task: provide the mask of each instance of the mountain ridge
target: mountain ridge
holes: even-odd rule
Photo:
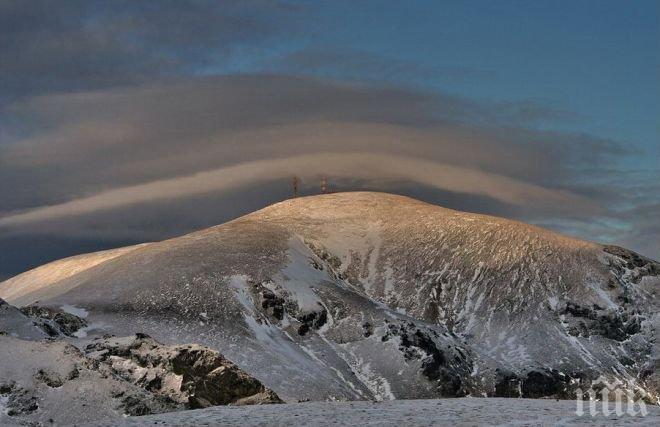
[[[442,396],[479,395],[540,397],[545,396],[569,397],[577,385],[604,375],[626,381],[635,390],[657,399],[657,350],[659,264],[628,250],[570,238],[536,226],[491,216],[461,212],[387,193],[353,192],[290,199],[220,225],[172,239],[142,245],[46,285],[30,271],[0,284],[0,296],[15,304],[69,305],[86,309],[99,333],[110,332],[125,335],[143,331],[166,343],[199,342],[221,352],[287,400],[424,398]]]
[[[25,274],[34,274],[47,267],[70,261],[86,260],[90,258],[104,258],[99,262],[104,262],[127,253],[134,249],[153,243],[161,243],[187,236],[212,230],[234,222],[244,220],[253,216],[259,216],[295,203],[301,203],[324,195],[311,195],[299,197],[278,202],[224,223],[163,240],[155,242],[147,242],[129,246],[97,251],[90,253],[76,255],[52,261],[6,279],[0,285],[8,285]],[[613,246],[588,241],[547,229],[543,227],[516,220],[484,214],[460,211],[443,207],[402,195],[382,192],[364,191],[353,191],[351,192],[344,192],[340,194],[363,195],[373,195],[413,203],[456,214],[470,215],[485,220],[494,220],[514,224],[543,233],[547,233],[572,241],[587,243],[602,246]],[[89,268],[94,267],[97,263],[92,262]]]

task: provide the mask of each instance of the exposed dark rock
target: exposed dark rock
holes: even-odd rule
[[[505,372],[498,370],[497,373],[497,381],[495,385],[495,397],[521,397],[520,382],[521,382],[520,378],[516,375],[510,372]]]
[[[310,263],[316,270],[326,270],[333,276],[342,280],[347,278],[345,273],[341,273],[340,270],[343,262],[336,256],[327,251],[326,249],[306,240],[305,242],[306,246],[323,262],[321,263],[314,259],[310,258]]]
[[[189,408],[200,408],[218,405],[241,404],[281,403],[279,397],[256,379],[244,372],[217,352],[199,345],[165,346],[142,333],[133,337],[97,339],[85,349],[89,356],[110,366],[114,373],[151,392],[184,404]],[[141,411],[139,406],[134,410]]]
[[[285,299],[274,294],[274,292],[267,288],[263,288],[260,293],[261,297],[261,307],[268,315],[273,317],[278,320],[282,320],[284,316],[285,310]]]
[[[497,397],[508,397],[537,398],[550,397],[560,399],[570,399],[575,397],[575,390],[579,384],[576,380],[582,381],[586,376],[580,373],[576,373],[569,375],[560,372],[556,370],[534,370],[529,372],[524,376],[518,376],[510,372],[502,371],[498,370],[494,396]]]
[[[389,340],[391,336],[400,336],[400,349],[407,360],[418,359],[422,360],[422,374],[430,380],[438,383],[438,390],[442,396],[460,397],[468,394],[461,374],[465,374],[456,366],[467,366],[467,360],[462,353],[456,354],[451,361],[446,356],[445,352],[439,348],[431,335],[433,331],[420,329],[413,323],[403,323],[399,324],[387,323],[388,333],[382,337],[383,342]]]
[[[78,378],[80,375],[80,369],[79,371],[78,367],[74,367],[68,374],[66,378],[68,380],[72,380]]]
[[[128,395],[123,397],[121,401],[120,407],[126,415],[132,416],[136,416],[149,415],[154,413],[151,407],[142,399],[136,396],[132,395]]]
[[[36,324],[50,336],[56,336],[60,334],[71,336],[80,329],[87,326],[87,322],[83,319],[75,315],[54,308],[31,305],[20,309],[25,315],[37,320]]]
[[[619,359],[619,360],[623,366],[629,367],[634,366],[636,362],[632,359],[629,357],[625,356],[621,356]]]
[[[170,360],[173,372],[178,375],[183,375],[181,389],[187,391],[190,397],[189,401],[191,409],[217,405],[224,405],[232,403],[275,403],[280,401],[273,391],[268,390],[257,380],[239,369],[219,354],[209,349],[201,347],[179,348]]]
[[[575,318],[579,319],[569,327],[569,331],[570,335],[588,337],[592,335],[599,335],[617,341],[624,341],[641,330],[641,324],[642,318],[635,314],[620,313],[605,310],[598,306],[590,307],[581,306],[570,302],[558,313],[563,314],[567,314]]]
[[[374,331],[373,325],[369,322],[364,322],[362,325],[362,327],[364,331],[363,335],[367,338],[373,335],[373,331]]]
[[[323,307],[318,311],[314,311],[310,312],[297,316],[297,318],[301,323],[298,330],[298,335],[304,335],[312,329],[318,329],[324,325],[327,321],[327,310]]]
[[[48,321],[37,321],[39,322],[34,322],[34,325],[39,328],[43,331],[50,337],[56,337],[60,336],[60,331],[52,322]]]
[[[7,415],[13,417],[32,413],[38,409],[39,407],[36,397],[28,390],[15,388],[10,392],[7,404]]]
[[[64,380],[57,373],[41,369],[40,369],[35,376],[36,380],[45,384],[49,387],[54,388],[60,387],[64,384]]]
[[[616,256],[624,260],[626,264],[624,265],[629,269],[633,269],[637,268],[644,269],[646,274],[655,275],[660,275],[660,263],[659,263],[630,250],[620,247],[612,245],[607,245],[602,248],[606,252]]]
[[[567,313],[572,315],[576,317],[580,317],[590,319],[595,319],[596,315],[594,310],[586,307],[583,307],[577,304],[570,302],[566,303],[566,307],[562,313],[563,314]]]
[[[26,315],[17,308],[0,299],[0,335],[10,335],[29,340],[40,340],[50,336],[40,326],[44,321],[34,319]]]
[[[566,376],[554,370],[550,371],[530,371],[522,381],[521,386],[521,391],[522,397],[529,398],[536,398],[552,396],[558,398],[565,398],[568,393],[567,387],[570,383],[570,377]]]

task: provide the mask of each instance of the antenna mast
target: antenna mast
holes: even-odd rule
[[[321,180],[321,192],[322,194],[326,194],[328,193],[327,188],[327,180],[325,176],[323,176]]]
[[[293,197],[295,198],[298,197],[299,179],[297,176],[294,176],[292,180]]]

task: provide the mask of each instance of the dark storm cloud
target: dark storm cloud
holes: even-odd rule
[[[276,34],[285,26],[290,33],[294,27],[289,18],[297,13],[293,6],[275,1],[261,0],[200,1],[186,2],[174,0],[149,1],[143,0],[69,0],[65,1],[47,0],[24,1],[20,0],[3,0],[0,5],[0,106],[23,96],[61,91],[89,90],[136,82],[161,77],[188,74],[210,62],[217,63],[236,46],[248,43],[254,46]]]

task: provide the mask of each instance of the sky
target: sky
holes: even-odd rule
[[[319,194],[321,176],[327,176],[332,191],[369,190],[395,192],[451,208],[521,220],[592,241],[624,246],[660,260],[660,1],[555,0],[551,1],[290,1],[0,0],[0,280],[64,256],[171,237],[223,222],[291,196],[291,176],[300,176],[302,194]]]

